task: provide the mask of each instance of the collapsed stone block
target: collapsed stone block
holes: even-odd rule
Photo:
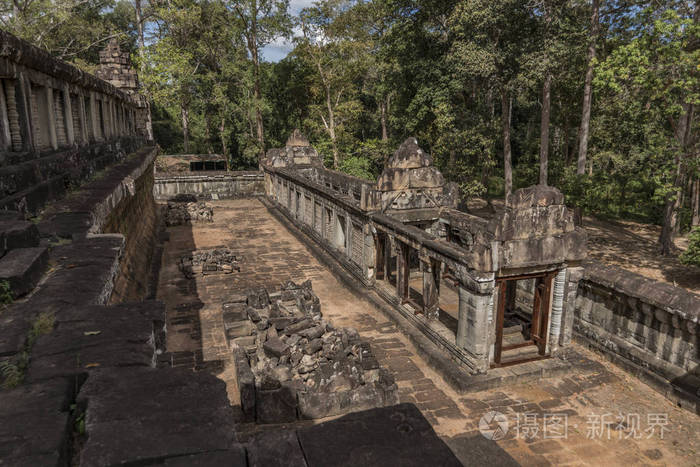
[[[252,390],[255,394],[255,418],[258,423],[281,423],[299,418],[319,418],[398,403],[398,388],[390,374],[378,364],[369,344],[361,339],[355,329],[336,329],[323,320],[319,308],[303,306],[310,303],[320,306],[320,302],[311,289],[310,283],[300,286],[288,281],[280,294],[269,294],[261,289],[248,292],[247,323],[253,334],[244,344],[240,336],[232,341],[236,363],[239,378],[244,378],[239,383],[242,401],[247,400],[249,417]],[[283,302],[286,292],[296,299],[292,302]],[[267,318],[273,308],[281,316]],[[273,304],[267,304],[261,297],[273,297]],[[251,304],[266,306],[255,309]]]
[[[240,271],[239,261],[242,259],[228,248],[222,247],[218,248],[205,250],[198,250],[189,255],[184,256],[180,259],[179,266],[180,270],[186,278],[190,279],[200,275],[223,274],[230,274],[236,271]]]
[[[204,202],[190,202],[186,203],[176,202],[168,203],[165,218],[165,222],[167,226],[187,225],[198,222],[213,222],[213,208],[208,204]]]

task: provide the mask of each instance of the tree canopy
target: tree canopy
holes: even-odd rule
[[[416,136],[449,180],[459,183],[464,197],[507,197],[511,190],[538,183],[557,185],[567,196],[567,202],[583,213],[662,224],[661,253],[670,253],[673,236],[700,224],[700,172],[697,111],[700,100],[699,2],[670,0],[321,0],[293,15],[286,0],[14,0],[1,6],[0,19],[5,29],[92,72],[98,64],[98,52],[109,38],[118,37],[124,49],[131,51],[152,106],[154,136],[166,152],[224,153],[231,169],[254,167],[263,151],[282,144],[294,128],[301,128],[331,167],[369,180],[377,176],[387,155],[407,136]],[[265,61],[266,45],[289,43],[291,51],[279,62]]]

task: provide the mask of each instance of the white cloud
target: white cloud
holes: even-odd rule
[[[311,7],[316,0],[290,0],[290,5],[289,10],[292,15],[297,15],[304,8]]]

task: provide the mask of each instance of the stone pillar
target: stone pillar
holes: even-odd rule
[[[7,151],[12,147],[12,139],[10,129],[10,124],[8,116],[8,111],[4,89],[5,85],[4,80],[0,80],[0,150]]]
[[[396,283],[397,287],[397,296],[401,304],[408,298],[408,290],[410,277],[409,276],[410,271],[408,261],[408,246],[397,240],[396,242],[397,264],[396,272],[397,276]]]
[[[72,104],[69,90],[67,85],[64,85],[63,89],[64,113],[64,123],[66,135],[67,144],[72,145],[75,141],[75,134],[73,122],[73,117]]]
[[[363,229],[364,246],[363,247],[363,269],[365,278],[371,286],[376,280],[376,266],[377,262],[376,255],[377,255],[375,238],[376,232],[373,235],[373,227],[369,224],[364,224]]]
[[[20,127],[20,117],[17,106],[16,87],[18,82],[13,80],[6,80],[4,84],[7,101],[6,101],[10,135],[11,135],[11,144],[12,150],[17,152],[22,150],[23,142]]]
[[[345,232],[346,230],[345,241],[345,253],[348,258],[352,258],[352,240],[353,230],[351,217],[349,213],[346,213],[345,217],[346,227]]]
[[[488,341],[490,327],[489,322],[489,308],[492,302],[493,283],[489,289],[478,292],[460,282],[459,287],[459,304],[458,327],[456,339],[456,345],[465,350],[471,355],[478,370],[485,371],[489,364],[489,348]]]
[[[34,146],[34,138],[32,124],[31,103],[30,99],[31,91],[31,86],[28,80],[24,74],[20,73],[15,87],[17,108],[19,115],[19,126],[22,143],[22,150],[30,151]]]
[[[570,267],[567,269],[568,277],[565,283],[564,297],[564,301],[562,310],[561,327],[559,338],[559,346],[564,347],[568,345],[571,341],[575,311],[575,307],[578,285],[583,275],[583,267]]]
[[[565,294],[567,273],[566,269],[560,269],[553,280],[552,302],[550,316],[550,325],[548,343],[550,355],[555,353],[559,346],[559,339],[561,332],[562,317]]]
[[[89,101],[90,109],[90,115],[92,123],[92,140],[98,141],[102,139],[101,131],[99,125],[99,119],[97,115],[97,110],[99,107],[97,104],[95,94],[94,92],[90,92],[90,103]]]
[[[55,150],[58,149],[58,146],[56,130],[56,117],[54,107],[54,103],[53,90],[50,86],[46,86],[45,90],[46,94],[46,110],[48,113],[48,127],[51,147]]]
[[[423,296],[424,313],[427,319],[437,319],[439,315],[440,262],[428,257],[426,261],[421,260],[423,275]]]
[[[79,115],[80,125],[80,142],[84,144],[88,142],[87,122],[84,96],[78,94]]]

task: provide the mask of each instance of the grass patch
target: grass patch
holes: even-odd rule
[[[10,283],[6,280],[2,280],[0,283],[0,305],[7,305],[13,303],[13,298]]]
[[[13,358],[9,358],[0,362],[0,376],[2,380],[1,387],[5,389],[13,388],[18,386],[24,381],[25,374],[30,362],[31,350],[36,341],[40,336],[48,334],[53,330],[55,319],[53,313],[44,312],[39,314],[32,323],[32,325],[28,333],[26,342],[23,351]]]

